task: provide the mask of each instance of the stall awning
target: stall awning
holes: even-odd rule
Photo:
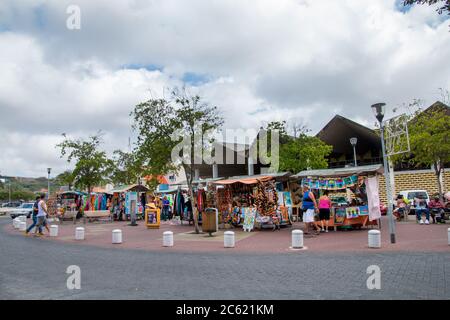
[[[310,170],[302,171],[291,177],[294,178],[317,177],[340,177],[356,175],[379,174],[383,174],[384,170],[383,165],[373,165],[363,166],[344,168],[332,169],[328,169]]]
[[[214,184],[223,185],[227,185],[236,183],[249,184],[247,185],[259,183],[259,181],[263,182],[268,181],[274,179],[272,176],[259,176],[255,177],[250,177],[244,178],[232,179],[220,180],[213,182]]]
[[[118,186],[115,188],[107,192],[110,193],[114,193],[133,192],[146,192],[150,190],[146,187],[142,185],[134,184],[136,185],[124,185]]]

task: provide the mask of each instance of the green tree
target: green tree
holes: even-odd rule
[[[441,4],[437,10],[438,13],[441,14],[445,13],[450,14],[450,1],[448,0],[404,0],[403,4],[405,5],[403,6],[409,6],[417,4],[423,5],[424,4],[433,5],[437,3],[441,3]]]
[[[182,166],[186,174],[189,191],[189,196],[193,205],[193,211],[195,231],[199,234],[198,215],[192,184],[194,177],[194,169],[197,159],[202,158],[203,145],[212,140],[207,136],[207,132],[221,127],[223,121],[216,106],[212,106],[202,100],[201,96],[188,94],[185,89],[173,88],[170,100],[162,99],[152,99],[137,105],[132,114],[134,121],[133,127],[138,131],[137,153],[146,175],[150,175],[155,179],[160,175],[165,174]],[[186,143],[188,148],[187,154],[176,153],[184,159],[181,163],[173,163],[172,158],[172,152],[182,143]],[[200,136],[200,141],[195,139]]]
[[[279,152],[279,166],[281,171],[288,171],[293,173],[297,173],[306,169],[318,169],[327,168],[328,164],[327,158],[332,151],[332,146],[327,145],[317,137],[307,135],[308,129],[303,126],[297,126],[295,136],[289,136],[286,129],[286,121],[273,121],[268,124],[266,129],[269,136],[270,136],[271,130],[278,130],[279,132],[280,145]]]
[[[75,162],[75,167],[72,174],[74,179],[74,185],[81,189],[85,188],[89,194],[94,186],[106,181],[112,165],[112,161],[107,158],[106,152],[99,150],[101,143],[101,132],[96,135],[90,136],[88,140],[76,139],[71,139],[67,138],[66,134],[63,133],[64,141],[57,145],[61,152],[61,158],[67,155],[67,162]]]
[[[54,178],[54,184],[56,184],[62,186],[68,186],[69,190],[72,190],[72,188],[74,184],[75,178],[72,170],[67,170],[58,175]]]
[[[136,183],[139,178],[142,171],[140,167],[140,162],[138,162],[136,158],[136,154],[124,152],[120,150],[116,150],[113,154],[113,164],[112,168],[111,181],[115,184],[132,184]]]
[[[439,193],[441,198],[443,197],[443,190],[442,179],[444,172],[445,164],[450,162],[450,116],[445,108],[435,110],[422,112],[416,115],[411,121],[409,127],[412,161],[418,164],[423,164],[435,167],[434,168],[437,180]]]

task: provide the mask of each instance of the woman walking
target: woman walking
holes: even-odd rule
[[[321,222],[321,231],[324,232],[328,232],[328,229],[330,217],[331,201],[329,197],[328,196],[328,191],[325,191],[323,195],[319,198],[319,218]],[[326,226],[324,230],[324,220]]]
[[[316,233],[316,235],[320,233],[320,228],[314,223],[315,219],[314,221],[315,212],[319,212],[314,194],[310,191],[308,186],[303,186],[303,196],[302,203],[303,217],[303,221],[305,224],[305,234],[309,233],[310,227],[317,228]]]

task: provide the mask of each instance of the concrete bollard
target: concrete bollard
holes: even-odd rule
[[[173,232],[169,231],[165,231],[163,234],[163,246],[166,247],[170,247],[174,246]]]
[[[13,219],[13,225],[14,229],[18,229],[19,227],[19,222],[20,222],[18,218],[14,218],[16,219]]]
[[[448,245],[450,245],[450,228],[448,228]]]
[[[26,223],[27,221],[27,217],[25,215],[21,215],[20,217],[19,215],[19,221],[24,222]]]
[[[84,240],[85,238],[85,229],[82,227],[77,227],[75,231],[75,240]]]
[[[232,231],[228,231],[224,232],[224,247],[227,248],[234,248],[235,246],[235,233]]]
[[[112,243],[115,244],[121,244],[122,242],[122,231],[119,229],[116,229],[112,230]]]
[[[370,230],[368,233],[368,244],[369,248],[381,248],[381,232],[378,230]]]
[[[26,223],[26,222],[21,221],[19,224],[19,231],[26,231],[27,228]]]
[[[58,235],[58,226],[56,225],[51,225],[50,228],[50,237],[57,237]]]
[[[293,249],[302,248],[303,248],[303,231],[297,229],[292,231],[292,241],[291,239],[292,244],[291,245]]]

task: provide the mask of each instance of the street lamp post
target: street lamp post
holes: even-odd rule
[[[11,179],[8,179],[9,189],[9,205],[11,205]]]
[[[48,176],[48,185],[47,200],[48,200],[50,196],[50,180],[51,168],[47,168]]]
[[[390,175],[387,156],[386,153],[384,138],[384,131],[383,120],[385,112],[385,103],[378,103],[371,106],[375,116],[379,122],[380,126],[380,132],[382,149],[382,153],[384,170],[385,178],[386,192],[388,208],[387,212],[389,221],[389,225],[390,239],[392,244],[396,243],[395,228],[395,223],[393,218],[392,201],[392,195],[390,185]]]
[[[358,139],[356,137],[352,137],[351,139],[350,137],[350,142],[353,148],[354,158],[354,166],[357,167],[357,163],[356,150],[356,146]]]

